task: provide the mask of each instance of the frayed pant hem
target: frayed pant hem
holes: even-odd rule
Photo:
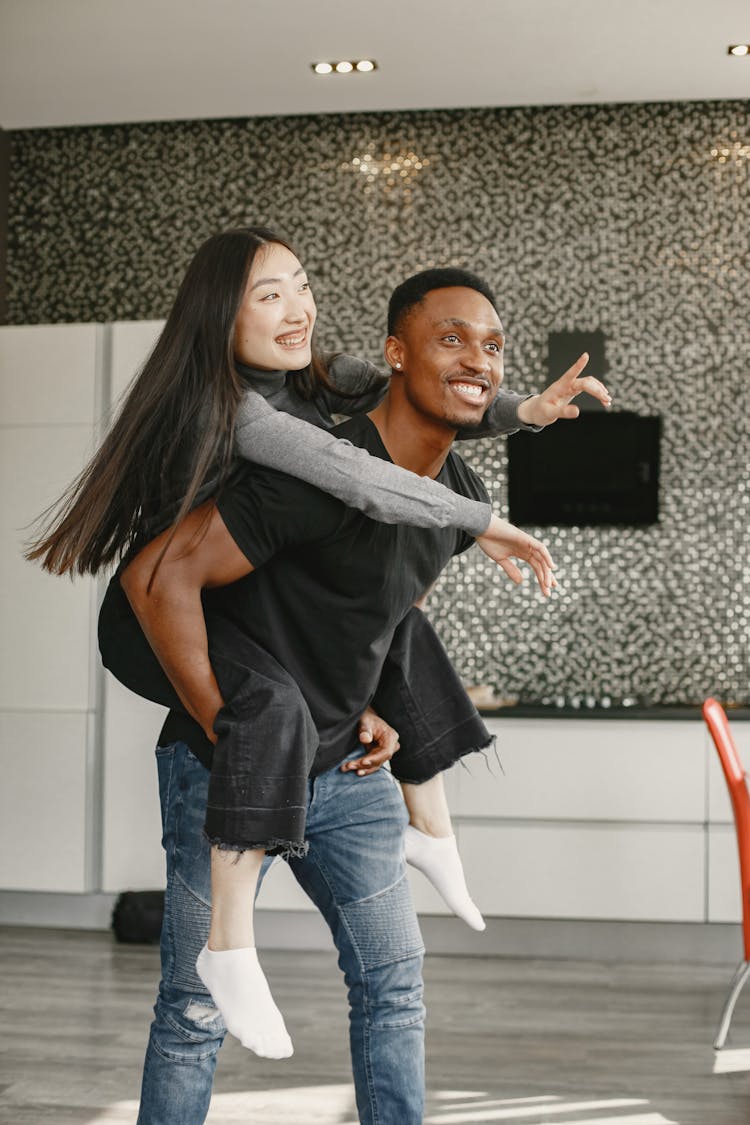
[[[406,765],[406,769],[401,769],[396,756],[391,762],[391,772],[398,781],[413,785],[420,785],[430,780],[438,774],[450,768],[470,754],[479,753],[484,754],[488,751],[496,750],[496,736],[492,735],[481,744],[456,751],[446,749],[443,753],[437,752],[434,747],[425,749],[418,755],[410,755],[415,761]]]
[[[211,846],[223,851],[230,851],[239,854],[253,850],[264,850],[268,856],[279,856],[283,859],[296,858],[302,858],[307,855],[309,844],[305,841],[295,841],[274,839],[264,842],[232,842],[206,834],[206,838]]]

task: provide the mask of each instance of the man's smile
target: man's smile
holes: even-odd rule
[[[463,401],[472,404],[484,404],[489,397],[491,388],[489,379],[482,377],[460,375],[448,378],[447,383],[452,392]]]

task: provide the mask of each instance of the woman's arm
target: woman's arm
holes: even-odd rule
[[[490,505],[461,496],[428,477],[421,477],[367,452],[311,424],[274,409],[257,392],[247,391],[241,403],[235,431],[236,450],[244,458],[304,480],[382,523],[400,523],[420,527],[458,527],[477,537],[487,530],[492,512]]]

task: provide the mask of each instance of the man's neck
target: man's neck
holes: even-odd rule
[[[453,443],[457,430],[438,420],[428,418],[417,411],[401,396],[395,397],[392,390],[386,397],[368,416],[376,427],[384,445],[394,463],[419,475],[436,478],[443,466]]]

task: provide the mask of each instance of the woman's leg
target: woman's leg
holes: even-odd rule
[[[419,785],[401,781],[402,792],[410,814],[410,824],[422,833],[434,838],[445,838],[453,835],[453,828],[445,791],[443,775],[440,773]]]
[[[453,831],[442,774],[438,774],[421,784],[400,783],[409,813],[410,822],[405,834],[405,855],[407,863],[421,871],[432,883],[451,910],[474,930],[481,931],[486,928],[481,913],[469,894],[462,863]]]
[[[484,923],[468,892],[440,773],[468,754],[486,749],[494,743],[427,617],[414,607],[397,629],[385,663],[373,706],[398,732],[401,746],[391,763],[392,773],[401,783],[410,818],[405,855],[408,863],[422,870],[454,912],[476,930],[484,929]]]
[[[306,703],[295,684],[273,658],[223,620],[208,617],[211,662],[225,703],[215,723],[217,738],[210,777],[205,830],[211,844],[212,915],[209,939],[198,957],[197,968],[231,1032],[249,1049],[267,1057],[280,1058],[292,1055],[292,1045],[257,958],[253,924],[254,901],[262,864],[266,853],[298,854],[303,851],[309,763],[318,743]]]
[[[211,849],[211,868],[212,906],[211,925],[207,944],[210,950],[222,951],[255,946],[253,907],[260,871],[265,854],[265,850],[257,849],[240,852],[233,852],[214,845]]]
[[[253,919],[254,900],[265,853],[261,848],[236,853],[214,845],[211,849],[211,882],[212,910],[209,936],[197,959],[196,966],[199,976],[208,989],[228,1029],[246,1047],[262,1057],[277,1058],[288,1057],[294,1052],[282,1016],[275,1004],[258,959],[255,945]]]

